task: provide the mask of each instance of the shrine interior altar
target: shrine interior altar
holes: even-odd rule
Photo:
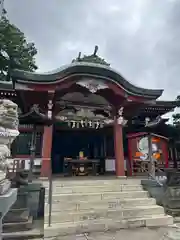
[[[94,175],[98,175],[99,173],[99,171],[100,159],[90,159],[77,157],[76,159],[70,158],[64,158],[64,171],[63,171],[65,176],[73,176],[73,175],[77,176]]]

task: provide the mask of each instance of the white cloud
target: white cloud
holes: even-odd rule
[[[86,54],[91,54],[95,45],[99,44],[99,54],[109,62],[128,80],[143,87],[156,88],[165,88],[163,99],[174,99],[180,92],[180,83],[179,79],[180,73],[180,46],[179,42],[180,36],[180,30],[179,26],[180,18],[180,0],[135,0],[110,0],[60,0],[51,0],[51,2],[42,0],[33,0],[29,1],[19,0],[14,1],[10,0],[6,0],[5,5],[7,9],[10,20],[21,28],[30,41],[34,41],[38,49],[37,62],[39,66],[39,71],[47,71],[55,69],[69,62],[78,55],[79,51]]]

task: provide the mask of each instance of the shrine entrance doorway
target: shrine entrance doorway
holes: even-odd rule
[[[97,175],[101,174],[102,176],[106,171],[105,166],[105,162],[107,158],[108,152],[114,159],[114,150],[113,131],[112,126],[110,130],[106,128],[96,129],[92,129],[86,128],[80,129],[74,128],[76,129],[70,129],[65,126],[60,127],[54,124],[53,136],[52,153],[52,174],[61,174],[65,175],[67,173],[65,169],[66,159],[71,159],[75,161],[81,159],[79,164],[83,164],[85,160],[89,160],[88,164],[89,170],[86,171],[86,175],[90,174],[92,168],[92,164],[90,161],[97,161]],[[80,157],[80,154],[83,154],[83,157]],[[71,174],[74,175],[74,173]]]

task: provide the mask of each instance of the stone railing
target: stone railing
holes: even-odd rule
[[[157,204],[163,206],[167,214],[169,214],[173,216],[174,217],[180,217],[180,171],[176,169],[167,169],[165,172],[166,176],[166,180],[162,180],[163,185],[159,185],[156,180],[149,179],[145,180],[142,180],[142,184],[144,188],[145,189],[149,192],[150,196],[156,199]]]

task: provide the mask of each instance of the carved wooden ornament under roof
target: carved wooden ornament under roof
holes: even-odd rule
[[[74,127],[78,128],[82,127],[82,128],[86,127],[91,128],[96,128],[94,129],[100,128],[107,124],[111,123],[114,121],[111,117],[111,116],[110,112],[104,111],[101,112],[103,113],[95,113],[96,109],[82,108],[83,107],[79,108],[75,107],[77,108],[65,109],[58,112],[60,113],[56,114],[55,118],[58,122],[58,120],[62,121],[67,122],[69,127],[76,128]]]
[[[86,88],[92,93],[96,93],[98,90],[110,88],[103,82],[98,80],[92,79],[93,80],[88,79],[84,79],[82,80],[77,82],[76,84]]]

